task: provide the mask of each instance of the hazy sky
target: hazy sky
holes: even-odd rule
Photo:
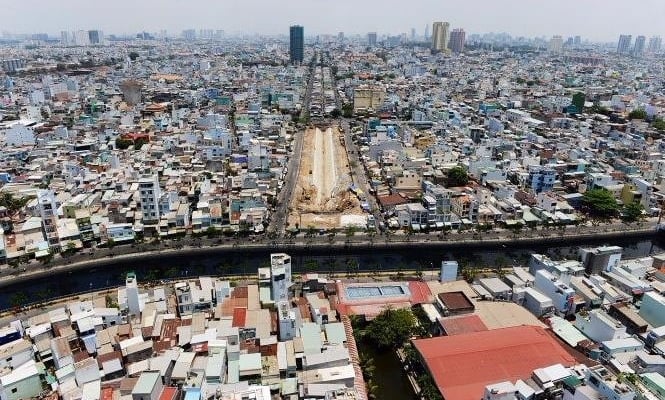
[[[172,34],[179,34],[183,29],[196,28],[224,29],[228,33],[252,33],[271,34],[288,33],[288,25],[301,23],[305,28],[305,35],[343,31],[348,34],[376,31],[380,34],[410,32],[411,28],[416,28],[418,35],[423,35],[425,26],[436,20],[449,21],[452,27],[462,27],[469,33],[506,32],[516,36],[549,36],[559,34],[565,37],[578,34],[588,39],[602,41],[616,41],[620,33],[651,35],[665,35],[665,0],[548,0],[274,0],[0,0],[0,30],[16,33],[45,32],[58,35],[61,30],[101,29],[107,33],[134,33],[143,30],[153,32],[165,29]]]

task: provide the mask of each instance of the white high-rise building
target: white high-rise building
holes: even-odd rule
[[[278,316],[279,324],[279,341],[287,341],[293,339],[296,335],[296,315],[294,311],[290,307],[288,301],[281,301],[277,303]]]
[[[74,33],[74,44],[77,46],[88,46],[90,43],[89,35],[88,31],[83,30],[79,30],[75,32]]]
[[[161,192],[157,175],[150,176],[147,176],[139,179],[139,191],[141,206],[141,210],[143,215],[142,219],[144,224],[153,225],[158,223],[160,218],[159,203],[161,196]]]
[[[558,54],[562,52],[563,50],[563,40],[561,36],[557,35],[551,38],[549,45],[549,51],[552,53]]]
[[[61,31],[61,44],[66,46],[72,44],[72,36],[70,32],[68,31]]]
[[[57,224],[58,220],[57,215],[57,210],[58,206],[54,192],[51,190],[37,190],[37,197],[38,207],[45,235],[49,245],[54,251],[59,251],[60,246],[58,233],[57,230]]]
[[[649,39],[648,50],[649,54],[655,54],[660,52],[662,44],[662,38],[658,36],[654,36]]]
[[[131,272],[126,275],[126,293],[127,305],[130,315],[140,316],[142,310],[138,288],[137,279],[135,273]]]
[[[432,49],[437,51],[446,52],[448,51],[449,34],[450,24],[447,22],[433,22],[432,39]]]
[[[280,301],[288,301],[288,289],[292,286],[291,258],[289,255],[282,253],[271,254],[271,288],[272,298],[276,303]]]

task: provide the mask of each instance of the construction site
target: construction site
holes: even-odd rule
[[[364,227],[366,223],[366,217],[360,206],[360,200],[349,189],[352,184],[351,171],[344,141],[344,135],[337,128],[327,127],[328,128],[310,127],[304,134],[302,151],[293,201],[288,220],[289,226],[304,229],[312,227],[319,229],[341,228],[351,226]]]

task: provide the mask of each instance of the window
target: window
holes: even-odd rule
[[[11,393],[17,393],[18,389],[19,388],[12,388],[11,391]]]

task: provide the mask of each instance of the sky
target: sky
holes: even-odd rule
[[[449,21],[452,28],[463,28],[468,33],[506,32],[514,36],[530,37],[560,35],[565,37],[577,35],[593,41],[614,42],[621,33],[646,36],[659,35],[665,36],[665,26],[661,23],[665,15],[665,0],[548,0],[263,0],[0,0],[0,30],[15,33],[47,33],[59,36],[61,30],[100,29],[107,34],[130,34],[142,31],[155,32],[165,29],[172,35],[179,34],[184,29],[221,29],[230,34],[288,34],[288,25],[299,24],[305,26],[305,35],[344,32],[348,35],[375,31],[381,34],[410,33],[414,27],[418,35],[422,37],[426,26],[435,21]]]

